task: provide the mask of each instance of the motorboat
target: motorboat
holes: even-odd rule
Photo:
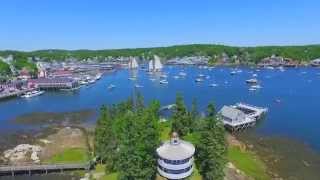
[[[116,86],[112,84],[111,84],[106,88],[109,90],[111,90],[115,88]]]
[[[196,77],[195,82],[202,82],[205,81],[201,78],[197,78]]]
[[[39,90],[36,90],[27,92],[23,95],[21,97],[25,98],[29,98],[42,95],[45,91],[39,91],[41,90],[37,91]]]
[[[246,83],[250,84],[254,84],[258,83],[258,80],[255,78],[251,79],[246,80]]]
[[[219,85],[217,84],[213,83],[208,86],[210,87],[217,87]]]
[[[135,88],[142,88],[144,86],[137,84],[135,84]]]
[[[168,81],[166,80],[162,80],[158,82],[161,84],[168,84]]]

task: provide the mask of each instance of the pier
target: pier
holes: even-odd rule
[[[267,111],[269,109],[250,105],[243,103],[237,103],[236,105],[232,106],[225,106],[220,110],[218,114],[218,118],[222,121],[227,130],[230,130],[232,133],[241,131],[251,127],[255,126],[256,122],[263,117],[263,116]]]
[[[93,165],[94,165],[94,161],[90,161],[86,163],[65,164],[50,164],[44,165],[46,164],[36,165],[21,165],[13,166],[15,165],[9,166],[0,166],[0,177],[3,176],[7,176],[9,175],[14,176],[17,174],[27,174],[31,175],[36,173],[37,174],[46,174],[52,172],[60,172],[74,170],[90,170]]]

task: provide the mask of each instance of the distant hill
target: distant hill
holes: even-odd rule
[[[95,57],[99,57],[101,58],[110,56],[115,57],[126,56],[124,57],[133,56],[151,58],[155,54],[156,54],[165,59],[176,57],[193,56],[209,56],[213,58],[216,58],[222,55],[226,55],[229,57],[237,57],[242,62],[246,62],[257,63],[263,58],[275,55],[293,59],[302,62],[309,61],[320,57],[320,45],[289,46],[270,46],[248,47],[240,47],[219,45],[201,44],[193,44],[189,45],[180,45],[165,47],[144,48],[124,49],[95,50],[62,50],[56,49],[32,51],[33,52],[13,51],[0,51],[0,56],[6,56],[10,54],[14,55],[14,57],[39,57],[48,60],[63,60],[71,57],[79,59],[85,59]]]

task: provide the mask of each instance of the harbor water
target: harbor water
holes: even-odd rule
[[[320,69],[304,67],[285,69],[285,71],[266,69],[257,70],[249,67],[238,67],[239,72],[233,75],[229,74],[233,69],[229,67],[218,67],[211,69],[204,69],[197,67],[166,66],[163,71],[167,76],[168,84],[160,84],[161,75],[151,75],[143,70],[119,70],[113,73],[106,75],[94,84],[89,85],[72,92],[61,91],[47,92],[43,95],[27,99],[17,98],[0,101],[0,132],[11,132],[26,128],[33,128],[28,125],[18,125],[13,121],[17,117],[36,112],[65,112],[85,110],[90,109],[98,112],[99,108],[104,104],[112,104],[125,100],[139,90],[143,95],[147,104],[150,100],[156,99],[160,101],[162,105],[166,105],[174,103],[176,95],[179,92],[184,96],[186,104],[190,107],[193,99],[197,100],[199,111],[204,112],[206,107],[209,102],[214,102],[218,110],[224,105],[230,105],[241,102],[263,107],[267,107],[269,110],[265,119],[259,122],[253,130],[256,134],[271,136],[280,136],[294,139],[310,146],[320,152],[320,139],[319,128],[320,124],[318,112],[320,105]],[[262,88],[254,91],[249,91],[249,86],[245,80],[252,78],[253,74],[256,74]],[[203,82],[194,82],[201,73],[203,76]],[[185,77],[179,76],[180,71],[186,73]],[[136,77],[136,80],[129,80],[128,77]],[[111,84],[116,87],[108,89]],[[92,123],[96,118],[91,118]]]

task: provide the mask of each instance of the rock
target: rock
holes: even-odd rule
[[[38,153],[42,151],[42,149],[40,146],[25,144],[21,144],[12,149],[6,150],[3,154],[4,158],[8,161],[13,164],[30,160],[36,163],[39,163],[40,161],[39,156],[38,158]],[[31,154],[31,156],[29,157],[27,156]]]

